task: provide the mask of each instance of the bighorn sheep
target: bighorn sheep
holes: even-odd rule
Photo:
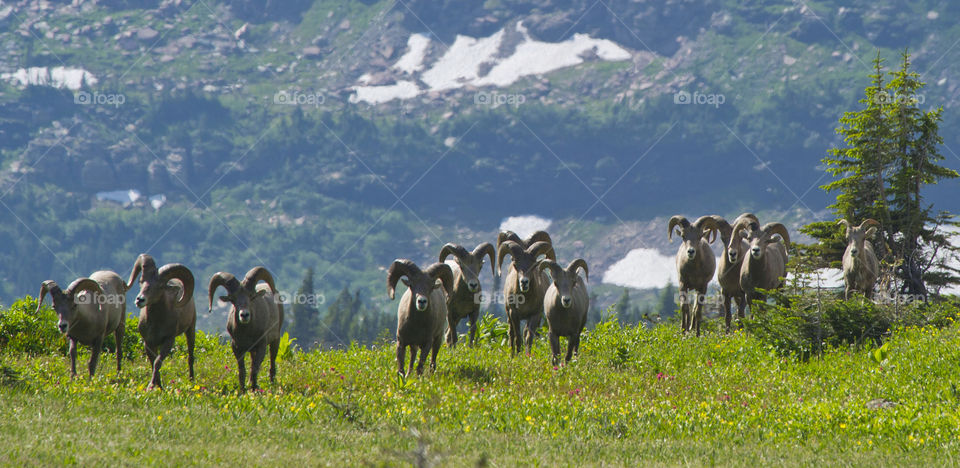
[[[699,218],[692,224],[684,217],[678,215],[671,218],[668,225],[668,239],[671,239],[675,231],[681,238],[682,242],[677,252],[676,263],[678,274],[681,309],[681,331],[685,333],[696,328],[696,334],[700,337],[700,326],[703,305],[702,300],[706,296],[708,284],[712,279],[716,270],[716,260],[709,244],[715,240],[718,227],[715,219],[710,216],[703,216]],[[689,295],[691,290],[696,291],[695,308],[692,316],[690,310],[690,300]]]
[[[122,343],[125,330],[125,294],[127,290],[123,281],[117,274],[111,271],[96,271],[87,278],[80,278],[71,283],[63,292],[54,280],[47,280],[42,283],[37,306],[38,313],[46,293],[50,294],[54,309],[58,316],[58,329],[68,337],[72,376],[76,376],[77,344],[89,345],[92,349],[87,371],[91,377],[95,374],[104,339],[110,334],[114,334],[116,343],[117,373],[121,371],[122,353]]]
[[[539,262],[538,270],[549,269],[552,282],[547,289],[543,301],[543,310],[549,329],[549,338],[554,365],[558,365],[560,352],[559,337],[564,335],[568,340],[565,362],[569,362],[573,354],[578,352],[581,333],[585,326],[588,312],[589,300],[585,283],[578,274],[578,269],[583,268],[584,276],[588,278],[588,268],[585,260],[579,258],[572,261],[565,269],[552,260],[546,259]]]
[[[473,346],[475,342],[476,328],[480,310],[481,287],[478,277],[481,271],[485,257],[489,257],[491,270],[495,276],[494,265],[495,250],[492,244],[486,242],[479,245],[471,252],[459,245],[448,243],[442,247],[439,257],[439,262],[443,263],[449,255],[453,255],[456,262],[453,266],[454,286],[452,292],[447,298],[447,316],[448,328],[446,336],[446,342],[450,347],[454,347],[458,339],[457,326],[463,318],[469,318],[470,325],[469,338],[469,345]]]
[[[878,276],[879,268],[879,263],[872,244],[867,238],[873,237],[880,223],[873,219],[866,219],[858,226],[851,226],[847,220],[842,219],[836,224],[844,226],[847,240],[847,246],[842,258],[842,262],[845,285],[844,298],[848,300],[851,291],[860,291],[869,299],[872,295],[873,289]]]
[[[548,259],[556,261],[554,249],[548,242],[538,241],[524,249],[520,244],[512,240],[507,240],[498,247],[497,271],[501,271],[504,257],[509,254],[513,259],[511,268],[504,283],[503,292],[505,307],[509,325],[509,338],[513,355],[520,352],[525,341],[528,354],[532,347],[533,340],[542,318],[543,308],[543,298],[549,283],[545,274],[537,268],[538,257],[544,255]],[[527,321],[524,336],[520,332],[520,325],[523,320]]]
[[[396,355],[399,374],[406,375],[404,369],[405,347],[410,346],[410,366],[407,373],[412,372],[419,348],[420,358],[417,368],[417,375],[422,374],[428,352],[432,353],[430,369],[435,372],[437,354],[442,344],[445,322],[447,297],[453,290],[453,271],[449,265],[442,263],[435,263],[422,271],[412,260],[398,259],[393,262],[388,270],[387,281],[388,296],[393,300],[397,281],[404,277],[403,282],[408,288],[401,298],[398,308],[397,343]]]
[[[240,392],[244,392],[246,372],[244,360],[245,354],[249,352],[251,357],[250,385],[253,390],[259,389],[257,379],[262,361],[269,345],[270,361],[269,375],[271,383],[275,382],[276,370],[276,359],[279,348],[283,318],[283,307],[278,297],[274,279],[267,269],[258,265],[248,272],[242,282],[230,273],[218,272],[211,277],[208,288],[208,309],[212,310],[214,293],[221,286],[226,289],[227,295],[219,297],[221,301],[231,303],[231,309],[228,316],[226,328],[231,337],[231,346],[237,362]],[[262,281],[266,284],[257,286]]]
[[[763,300],[762,294],[755,292],[757,288],[768,290],[777,289],[783,285],[787,273],[786,266],[788,258],[787,247],[790,243],[788,230],[782,223],[769,223],[762,226],[752,219],[746,218],[741,220],[734,226],[731,242],[743,236],[748,244],[747,251],[748,255],[743,261],[740,272],[740,285],[747,300],[751,303],[757,299]]]
[[[718,265],[717,278],[723,298],[723,311],[726,327],[729,332],[731,325],[731,298],[736,302],[738,318],[742,321],[745,317],[746,298],[740,284],[740,272],[744,257],[748,248],[747,242],[741,237],[734,238],[732,234],[733,228],[726,220],[718,216],[712,216],[717,223],[723,245],[723,251]],[[743,213],[734,221],[734,225],[738,224],[742,219],[748,219],[759,224],[758,218],[751,213]]]
[[[140,290],[135,301],[136,305],[140,310],[138,328],[143,340],[147,356],[152,366],[152,378],[148,388],[161,387],[160,368],[173,347],[177,335],[184,334],[187,342],[189,376],[192,381],[194,377],[194,349],[196,326],[196,311],[193,296],[195,282],[192,272],[184,265],[177,263],[165,265],[158,270],[153,257],[147,254],[141,254],[136,260],[126,286],[129,290],[140,275]],[[183,285],[168,284],[171,280],[176,280]]]

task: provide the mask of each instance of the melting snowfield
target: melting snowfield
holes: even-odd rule
[[[0,74],[0,79],[14,83],[20,86],[37,85],[64,88],[75,91],[80,89],[84,84],[91,86],[95,85],[98,81],[95,76],[83,69],[58,66],[53,68],[41,67],[20,68],[16,72]]]
[[[533,233],[539,230],[547,230],[552,223],[552,221],[548,219],[532,215],[526,215],[524,216],[514,216],[506,218],[502,221],[499,230],[503,231],[507,230],[515,232],[520,238],[527,238]]]
[[[351,102],[383,103],[395,99],[408,99],[430,91],[441,91],[471,86],[508,86],[526,76],[542,74],[583,63],[585,55],[595,55],[598,59],[608,61],[621,61],[630,60],[632,56],[630,52],[614,42],[606,39],[595,39],[585,34],[575,34],[570,39],[555,43],[538,41],[531,38],[526,28],[519,22],[515,27],[521,38],[510,56],[501,56],[506,32],[503,28],[489,37],[480,38],[458,35],[451,46],[427,70],[426,57],[432,39],[422,34],[413,34],[408,38],[407,52],[391,67],[420,79],[428,87],[422,90],[412,81],[400,81],[392,85],[368,86],[362,79],[354,89],[356,93],[350,98]]]

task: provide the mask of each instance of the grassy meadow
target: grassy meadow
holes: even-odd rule
[[[952,465],[960,451],[960,372],[960,328],[897,327],[880,349],[871,346],[831,348],[806,362],[779,353],[748,332],[720,333],[714,319],[703,337],[681,336],[673,325],[650,328],[622,327],[614,320],[607,320],[585,334],[579,359],[560,367],[551,366],[545,338],[536,342],[533,354],[513,357],[499,338],[504,326],[488,320],[484,338],[476,348],[442,349],[436,373],[402,380],[395,375],[395,351],[390,341],[368,348],[304,352],[289,350],[278,362],[278,382],[272,385],[263,370],[260,391],[237,395],[236,366],[228,345],[205,333],[199,338],[196,381],[188,381],[184,340],[163,367],[165,391],[146,391],[150,368],[138,349],[117,375],[114,354],[103,354],[96,377],[69,378],[69,359],[59,352],[39,353],[3,348],[0,356],[0,464],[23,466],[96,465],[373,466],[539,466],[814,465]],[[82,350],[77,368],[84,368],[89,351]]]

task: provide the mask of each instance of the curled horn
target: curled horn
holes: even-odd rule
[[[91,294],[98,295],[104,294],[100,285],[96,281],[89,278],[79,278],[72,282],[64,292],[64,294],[72,300],[80,291],[89,291]]]
[[[465,248],[460,245],[451,243],[446,243],[442,248],[439,255],[439,262],[444,262],[447,257],[452,254],[459,259],[469,254],[469,253]]]
[[[407,259],[396,259],[391,265],[388,271],[387,286],[388,295],[392,301],[395,297],[395,290],[396,284],[402,276],[406,276],[410,278],[422,273],[415,263]]]
[[[275,281],[271,273],[264,266],[257,266],[248,271],[242,283],[245,288],[251,293],[255,292],[257,284],[261,281],[265,282],[269,286],[272,293],[276,294],[277,290],[275,285]]]
[[[493,245],[488,242],[484,242],[476,247],[472,252],[471,255],[478,258],[482,260],[485,255],[489,257],[489,262],[492,273],[496,276],[495,261],[496,254],[496,250]]]
[[[689,226],[689,221],[684,217],[679,215],[675,215],[669,220],[668,229],[668,240],[672,240],[672,236],[674,228],[679,224],[683,227]]]
[[[576,274],[578,268],[582,268],[585,274],[585,278],[589,280],[589,272],[587,264],[585,260],[581,258],[578,258],[574,260],[567,266],[566,271],[571,273]]]
[[[715,214],[710,217],[713,218],[714,222],[717,226],[717,229],[721,236],[730,236],[733,228],[731,224],[724,218]]]
[[[435,263],[424,270],[424,274],[435,280],[440,278],[444,289],[448,295],[452,295],[454,285],[453,272],[450,266],[444,263]]]
[[[707,229],[706,235],[707,241],[712,244],[715,241],[719,228],[715,219],[711,216],[702,216],[695,221],[693,225],[704,235],[703,230]]]
[[[520,244],[524,243],[522,239],[518,235],[512,231],[501,231],[498,233],[497,244],[498,247],[505,242],[509,240]]]
[[[869,225],[878,227],[882,225],[876,220],[871,218],[867,218],[869,219],[866,219],[861,223],[859,227],[862,229],[866,228]]]
[[[538,230],[525,240],[525,245],[529,247],[537,242],[546,242],[552,244],[552,240],[549,234],[542,230]]]
[[[769,223],[763,226],[762,230],[765,234],[769,236],[775,234],[779,234],[783,239],[785,247],[789,248],[790,242],[789,234],[786,228],[783,224],[779,223]]]
[[[48,292],[49,292],[53,298],[55,295],[62,294],[62,292],[57,284],[54,280],[47,280],[42,283],[40,292],[38,297],[37,308],[35,313],[39,313],[41,306],[43,302],[44,298]]]
[[[841,219],[835,224],[838,225],[843,225],[844,227],[844,231],[843,229],[842,233],[845,237],[846,233],[850,230],[850,223],[845,219]],[[866,222],[865,220],[864,223]]]
[[[501,271],[504,257],[508,254],[515,258],[523,253],[523,247],[518,243],[512,240],[508,240],[499,245],[498,251],[497,266],[497,271]]]
[[[531,245],[526,249],[526,253],[532,254],[535,259],[541,255],[545,255],[550,260],[556,261],[556,255],[553,247],[551,244],[544,241],[538,241]]]
[[[753,230],[756,225],[758,225],[758,221],[756,217],[748,213],[746,213],[741,215],[736,219],[734,224],[731,239],[731,243],[738,238],[742,230],[749,228]]]
[[[227,291],[228,295],[234,295],[242,286],[235,276],[230,273],[224,272],[218,272],[210,278],[208,289],[208,312],[212,310],[213,298],[218,287],[224,287]]]
[[[553,281],[556,281],[562,273],[563,270],[562,267],[553,260],[549,259],[544,259],[539,262],[537,267],[541,272],[545,269],[549,269]]]
[[[176,306],[184,306],[192,299],[194,291],[195,281],[192,272],[184,265],[177,263],[173,263],[165,265],[159,269],[158,274],[159,280],[164,284],[170,280],[175,279],[181,282],[183,286],[182,295]]]
[[[151,255],[143,253],[139,255],[135,262],[127,284],[125,286],[127,290],[132,288],[137,278],[142,272],[144,276],[149,276],[154,277],[157,273],[157,269],[155,261]]]

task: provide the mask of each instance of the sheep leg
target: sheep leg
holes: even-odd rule
[[[170,337],[160,344],[156,358],[153,363],[153,368],[151,384],[148,387],[148,389],[158,388],[163,389],[160,373],[160,369],[164,360],[170,353],[174,343],[175,337]]]
[[[279,347],[279,339],[270,344],[269,348],[270,356],[270,364],[269,375],[271,383],[275,383],[276,371],[276,358],[278,353]]]
[[[566,362],[569,362],[574,354],[579,355],[578,349],[579,351],[580,334],[576,333],[568,338],[568,348],[566,358]]]
[[[549,341],[551,349],[552,355],[552,363],[555,367],[559,362],[560,347],[559,340],[559,336],[555,333],[552,330],[549,334]],[[569,347],[569,341],[568,343],[568,349]]]
[[[412,345],[412,343],[409,347],[410,351],[410,359],[409,368],[406,375],[411,375],[414,371],[417,359],[417,355],[419,348],[417,345]]]
[[[404,345],[398,341],[396,348],[396,357],[398,368],[398,374],[404,377],[405,364],[404,366],[405,356],[405,352]]]
[[[455,318],[452,312],[447,315],[448,328],[446,334],[446,343],[450,348],[454,348],[458,340],[456,329],[458,320]]]
[[[122,344],[124,336],[125,328],[124,323],[121,319],[121,322],[118,326],[114,333],[116,345],[117,371],[118,376],[121,370],[121,365],[123,354],[123,348]]]
[[[516,318],[516,314],[508,312],[508,332],[511,349],[511,355],[514,356],[521,351],[522,347],[520,336],[520,321]]]
[[[442,339],[440,335],[436,336],[432,345],[431,352],[431,364],[430,368],[432,373],[436,371],[436,361],[438,353],[442,343]]]
[[[475,311],[469,315],[470,328],[469,331],[469,346],[471,347],[475,346],[475,339],[477,328],[477,324],[479,316],[479,311]]]
[[[419,356],[419,360],[417,366],[417,374],[418,376],[422,375],[426,363],[427,355],[430,350],[430,346],[428,345],[425,347],[420,347]]]
[[[240,349],[233,343],[232,348],[237,363],[239,383],[239,392],[241,393],[245,392],[246,369],[245,367],[244,356],[245,352]]]
[[[685,302],[685,298],[681,305],[681,329],[682,333],[686,333],[690,328],[690,319],[689,304]]]
[[[731,329],[731,321],[732,317],[731,304],[731,296],[724,293],[723,298],[723,315],[724,315],[726,331],[729,332]]]
[[[76,371],[77,343],[75,339],[69,337],[69,352],[71,363],[71,378],[76,377],[77,374]]]
[[[524,336],[524,342],[525,340],[527,354],[531,354],[532,346],[533,342],[536,335],[536,332],[539,327],[542,315],[538,313],[535,315],[528,318],[527,321]]]
[[[743,327],[743,323],[742,323],[745,318],[746,300],[745,296],[742,294],[736,298],[736,302],[738,310],[738,327],[741,328]]]
[[[184,332],[187,344],[188,356],[188,361],[189,377],[191,381],[194,380],[194,358],[195,336],[196,328],[195,330],[195,324],[188,329]]]
[[[703,306],[702,299],[705,299],[705,291],[699,293],[696,299],[694,306],[694,311],[692,319],[694,327],[696,330],[696,336],[700,338],[700,325],[702,316]]]
[[[88,368],[89,376],[92,377],[94,376],[99,361],[99,357],[102,350],[102,346],[103,342],[102,338],[93,342],[91,348],[91,355],[90,359],[88,363]]]
[[[254,348],[251,353],[251,369],[250,374],[251,390],[259,390],[258,379],[259,371],[266,354],[266,344],[261,342],[261,344]]]

